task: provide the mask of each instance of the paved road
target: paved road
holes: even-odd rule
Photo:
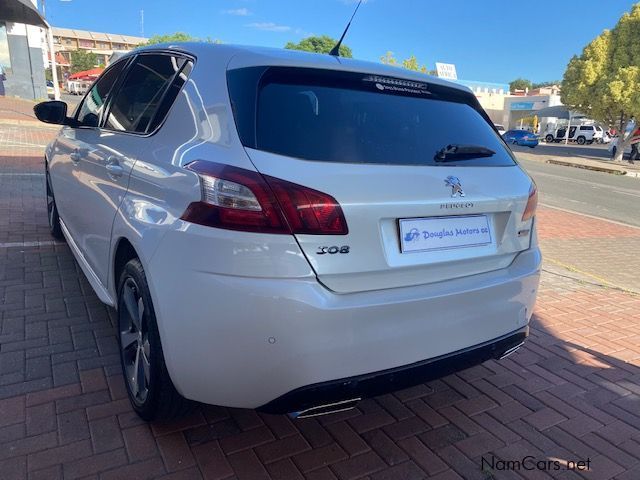
[[[633,225],[640,226],[640,179],[621,176],[569,167],[547,164],[539,161],[520,159],[521,163],[533,177],[539,187],[541,203],[592,215]]]
[[[562,143],[558,143],[548,144],[542,141],[534,150],[527,147],[515,147],[514,150],[521,150],[530,153],[537,153],[559,157],[578,157],[601,160],[610,160],[610,154],[608,151],[608,145],[603,145],[595,144],[579,146],[575,144],[570,144],[566,145]]]

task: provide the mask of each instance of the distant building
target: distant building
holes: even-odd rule
[[[459,78],[456,82],[464,85],[472,90],[481,105],[493,122],[499,124],[503,122],[505,98],[509,95],[509,84],[486,82],[467,80],[460,80]]]
[[[7,20],[7,16],[3,18],[4,11],[0,11],[0,95],[13,96],[29,99],[39,99],[47,97],[46,85],[44,73],[42,48],[44,35],[42,28],[32,25],[28,25]],[[31,0],[35,11],[37,7],[36,0]]]
[[[97,65],[107,65],[110,58],[115,51],[128,51],[134,49],[139,45],[147,42],[149,38],[109,33],[105,33],[63,28],[53,27],[54,49],[56,53],[56,60],[61,59],[60,65],[64,71],[69,71],[71,51],[84,51],[91,52],[97,55]],[[47,53],[47,66],[49,66],[50,54]]]
[[[506,97],[505,102],[502,123],[507,129],[520,128],[525,128],[530,125],[533,118],[536,117],[536,111],[548,107],[562,105],[559,94],[540,94],[538,95],[516,96]],[[540,132],[544,132],[556,126],[557,119],[553,118],[537,118]]]
[[[551,85],[542,87],[530,90],[527,95],[560,95],[561,86],[553,84],[555,85]]]

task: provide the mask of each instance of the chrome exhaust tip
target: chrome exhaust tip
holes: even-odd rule
[[[301,411],[288,413],[289,418],[296,419],[300,419],[326,415],[350,410],[354,408],[361,399],[361,397],[322,405],[309,408]]]
[[[499,358],[499,360],[501,360],[509,356],[517,351],[524,343],[525,342],[522,342],[506,350]]]

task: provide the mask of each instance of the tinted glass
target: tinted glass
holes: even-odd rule
[[[99,123],[101,114],[113,86],[127,62],[121,61],[115,64],[104,72],[91,89],[83,101],[78,113],[77,120],[82,126],[96,127]]]
[[[178,75],[174,79],[166,93],[152,121],[149,126],[147,131],[153,131],[163,122],[179,93],[186,82],[191,72],[193,63],[191,61],[187,61]]]
[[[466,94],[452,89],[424,84],[392,83],[394,79],[382,79],[386,85],[370,76],[304,69],[275,69],[264,76],[257,94],[257,110],[253,119],[246,117],[247,107],[238,104],[239,97],[247,95],[247,91],[237,97],[231,87],[237,123],[254,120],[255,134],[253,141],[250,134],[244,138],[245,144],[261,150],[308,160],[331,162],[410,165],[440,165],[433,160],[436,152],[450,144],[479,145],[492,149],[497,153],[492,157],[450,162],[445,164],[484,165],[513,165],[514,161],[490,123],[471,103],[465,103]],[[241,138],[247,129],[240,124]]]
[[[146,132],[175,76],[184,64],[185,60],[168,55],[141,55],[130,69],[109,110],[105,128],[122,131],[141,133]]]

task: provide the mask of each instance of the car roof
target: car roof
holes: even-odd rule
[[[160,44],[138,48],[123,56],[123,58],[139,52],[150,51],[174,51],[190,54],[200,61],[214,56],[226,58],[228,65],[232,60],[240,60],[244,66],[256,65],[291,66],[342,71],[348,71],[383,75],[441,85],[467,92],[472,92],[468,87],[433,76],[381,63],[371,62],[334,56],[287,49],[208,43],[203,42],[172,43]]]

